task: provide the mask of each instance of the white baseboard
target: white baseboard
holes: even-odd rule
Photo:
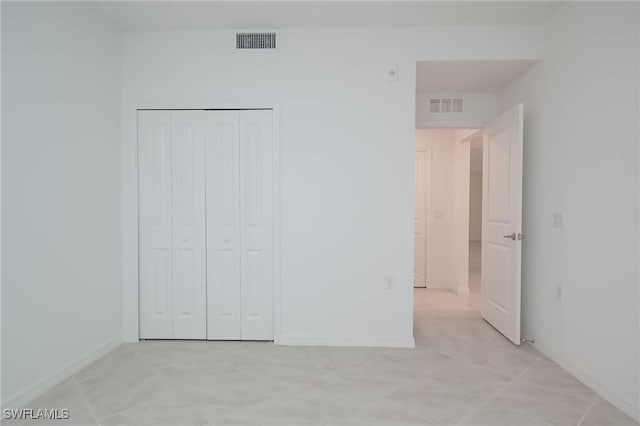
[[[283,336],[274,343],[279,345],[302,346],[322,346],[355,347],[379,347],[402,348],[415,348],[415,341],[413,336],[406,338],[348,337],[338,336]]]
[[[640,408],[636,403],[625,398],[593,378],[587,373],[577,368],[571,363],[550,349],[538,343],[533,343],[532,346],[548,358],[560,366],[585,385],[591,389],[604,399],[636,421],[640,422]]]
[[[466,287],[462,286],[460,287],[459,287],[454,291],[458,294],[466,295],[470,294],[470,290],[469,287]]]
[[[427,289],[436,290],[446,290],[455,291],[455,284],[443,282],[429,282],[427,286]]]
[[[44,377],[32,385],[3,400],[1,404],[2,408],[20,408],[32,401],[98,359],[114,349],[122,343],[122,339],[118,337],[86,353],[53,372]]]

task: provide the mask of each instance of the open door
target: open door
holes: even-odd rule
[[[482,317],[516,345],[520,345],[521,309],[521,270],[522,210],[522,163],[523,141],[523,105],[519,104],[492,121],[485,127],[483,139],[482,254],[481,279],[482,297]]]

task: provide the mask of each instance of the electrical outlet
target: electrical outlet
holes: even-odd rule
[[[556,300],[561,301],[562,301],[562,287],[561,283],[556,283],[555,286],[555,296]]]
[[[385,279],[385,288],[388,289],[394,289],[395,287],[395,281],[393,277],[394,276],[386,276]]]
[[[554,227],[559,228],[563,228],[563,216],[562,212],[554,212],[553,217],[553,221]]]

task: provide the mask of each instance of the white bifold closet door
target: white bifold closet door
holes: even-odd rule
[[[205,234],[205,166],[204,133],[205,111],[138,111],[139,168],[139,260],[140,338],[206,339],[206,257]]]
[[[215,339],[273,340],[273,135],[272,110],[236,110],[232,111],[206,111],[206,164],[207,280],[207,338]]]

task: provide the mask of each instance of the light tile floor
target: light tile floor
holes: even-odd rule
[[[524,426],[554,425],[563,426],[620,426],[637,424],[529,346],[515,347],[481,319],[474,300],[478,295],[463,296],[420,289],[415,291],[415,349],[303,347],[285,347],[255,342],[154,341],[123,345],[29,404],[29,408],[70,408],[70,421],[52,424],[101,425],[257,425],[263,426],[308,425],[344,426],[351,425],[376,426],[431,425]],[[41,420],[27,424],[47,424]]]

